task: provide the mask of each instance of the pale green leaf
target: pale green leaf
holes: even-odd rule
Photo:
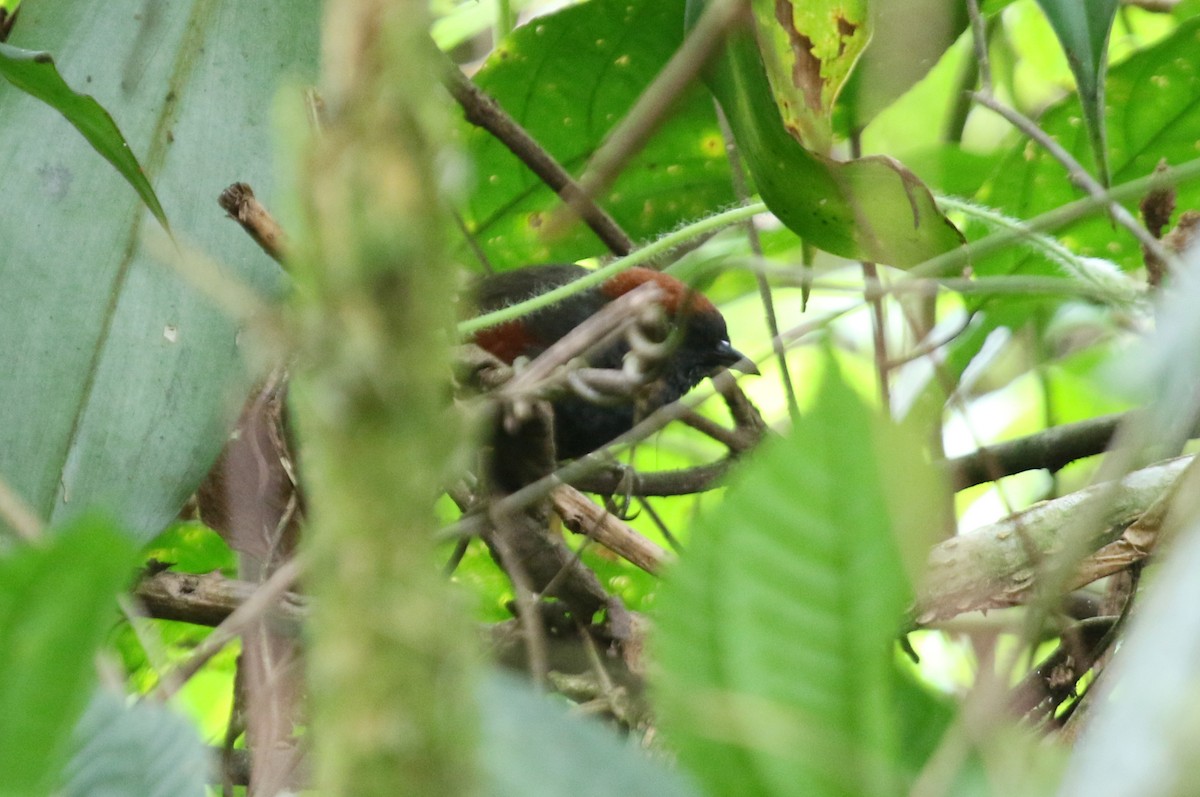
[[[6,185],[0,197],[0,285],[0,332],[10,353],[0,377],[0,474],[42,517],[57,520],[101,504],[119,516],[123,528],[146,541],[175,515],[211,465],[247,393],[241,329],[229,315],[143,247],[142,236],[150,217],[122,179],[57,112],[20,91],[0,91],[0,170]],[[63,80],[85,89],[117,118],[170,217],[175,236],[223,263],[225,275],[270,296],[283,288],[280,271],[216,204],[221,191],[235,181],[247,181],[269,208],[279,208],[271,108],[283,83],[297,96],[316,70],[318,3],[312,0],[262,6],[229,0],[200,0],[147,6],[142,0],[82,4],[68,0],[43,0],[23,10],[11,44],[53,51]]]
[[[95,675],[93,655],[117,615],[115,596],[125,581],[132,577],[134,548],[122,533],[109,524],[92,519],[83,519],[64,529],[45,546],[11,549],[0,561],[0,773],[0,795],[26,797],[49,793],[71,730],[89,700]]]
[[[207,784],[214,781],[214,763],[190,721],[159,704],[145,701],[127,706],[122,698],[109,692],[101,692],[95,695],[76,728],[72,740],[72,756],[64,772],[60,797],[205,797]]]
[[[929,537],[941,527],[945,499],[937,478],[923,461],[915,436],[889,428],[834,373],[825,380],[816,404],[786,438],[766,444],[738,475],[720,507],[700,520],[682,562],[668,574],[659,600],[656,691],[663,724],[683,763],[715,795],[899,795],[913,765],[905,763],[906,717],[929,713],[898,710],[902,700],[921,700],[899,685],[892,651],[911,592],[908,573],[924,555]]]
[[[75,92],[61,77],[49,53],[23,50],[0,42],[0,75],[16,87],[45,103],[59,112],[77,129],[100,155],[110,162],[134,189],[164,228],[168,226],[165,214],[152,187],[116,123],[105,109],[91,97]]]

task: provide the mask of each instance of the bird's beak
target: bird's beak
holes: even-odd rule
[[[737,350],[727,341],[721,341],[715,349],[715,360],[720,366],[730,367],[747,374],[759,375],[759,371],[754,363]]]

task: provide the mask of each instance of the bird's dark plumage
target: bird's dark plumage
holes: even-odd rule
[[[523,317],[477,332],[473,341],[503,361],[511,363],[519,356],[535,357],[609,302],[646,282],[655,282],[663,291],[663,307],[670,322],[681,326],[679,344],[663,364],[649,410],[675,401],[709,375],[744,358],[730,344],[724,318],[707,298],[671,276],[647,268],[631,268],[599,285]],[[601,406],[574,395],[554,401],[556,451],[559,458],[575,458],[591,452],[630,429],[636,420],[633,403]],[[574,281],[590,273],[587,269],[571,263],[527,267],[486,277],[474,289],[477,309],[483,314],[512,305]],[[629,347],[621,341],[591,356],[590,365],[600,368],[620,368]]]

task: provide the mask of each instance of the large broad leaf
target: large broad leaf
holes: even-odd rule
[[[166,227],[167,221],[158,199],[119,129],[108,113],[91,97],[77,93],[63,80],[48,53],[22,50],[0,42],[0,74],[12,84],[56,109],[80,132],[96,151],[112,164],[137,192],[161,224]]]
[[[145,701],[128,707],[119,696],[106,692],[96,694],[77,726],[72,739],[72,755],[62,778],[63,784],[58,793],[63,797],[202,797],[207,793],[206,785],[214,780],[213,765],[209,752],[190,722],[159,704]]]
[[[532,21],[501,42],[474,80],[570,171],[577,176],[609,131],[619,122],[682,42],[684,0],[593,0]],[[669,119],[630,163],[601,203],[634,240],[647,240],[733,201],[727,156],[712,104],[701,87],[695,87],[678,100]],[[472,127],[464,135],[476,177],[464,215],[468,227],[495,266],[503,268],[550,260],[572,260],[606,253],[602,244],[581,224],[554,238],[543,235],[543,221],[562,202],[488,132]]]
[[[683,777],[651,759],[601,725],[585,718],[569,716],[564,707],[555,706],[549,697],[535,693],[528,684],[496,672],[484,684],[483,699],[484,735],[483,760],[488,797],[611,797],[695,797],[696,793]]]
[[[728,33],[726,44],[707,72],[707,83],[727,115],[739,147],[764,202],[786,226],[810,244],[843,257],[875,261],[901,267],[911,266],[961,245],[961,235],[937,207],[928,189],[910,172],[891,158],[876,157],[840,162],[807,150],[789,133],[780,116],[752,31],[741,25]],[[704,0],[689,0],[689,18],[696,18],[704,6]]]
[[[921,460],[916,435],[903,434],[874,415],[836,375],[827,377],[815,405],[787,438],[767,444],[741,474],[718,509],[702,519],[680,564],[669,575],[660,595],[657,692],[662,721],[683,762],[714,795],[897,795],[910,766],[903,749],[910,734],[904,717],[927,714],[901,706],[901,701],[925,699],[899,685],[892,650],[911,591],[908,577],[925,551],[928,535],[940,527],[944,501],[934,474]]]
[[[0,83],[0,130],[7,144],[0,152],[0,239],[5,247],[0,262],[0,332],[9,354],[0,375],[0,473],[41,515],[55,519],[96,503],[107,505],[142,539],[152,537],[177,510],[213,461],[244,391],[238,328],[225,314],[143,249],[140,236],[151,217],[123,180],[57,112],[23,93]],[[202,247],[229,267],[228,275],[268,292],[280,290],[279,271],[215,204],[227,184],[244,179],[271,205],[274,186],[270,109],[282,74],[298,79],[315,71],[318,5],[315,0],[260,5],[227,0],[150,4],[137,0],[82,4],[68,0],[42,0],[23,9],[11,43],[54,53],[65,81],[92,94],[115,118],[144,166],[179,239]]]
[[[28,547],[10,551],[0,562],[0,774],[0,794],[27,797],[49,793],[71,730],[87,703],[94,680],[94,653],[116,615],[115,595],[131,574],[135,549],[113,526],[94,520],[82,520],[67,528],[46,547]]]
[[[1076,0],[1038,0],[1062,46],[1075,79],[1087,130],[1100,181],[1107,186],[1109,179],[1107,162],[1104,105],[1104,80],[1107,63],[1107,47],[1110,30],[1119,4],[1117,0],[1089,0],[1083,3]]]
[[[1195,66],[1196,39],[1200,31],[1200,17],[1185,22],[1169,37],[1109,70],[1106,95],[1109,163],[1115,184],[1150,175],[1161,159],[1176,165],[1196,158],[1196,132],[1200,127],[1200,72]],[[1081,191],[1073,186],[1064,167],[1033,142],[1023,141],[1013,147],[997,167],[991,182],[979,194],[980,201],[1021,218],[1030,218],[1081,197]],[[1129,270],[1142,266],[1141,248],[1128,232],[1099,215],[1066,226],[1057,235],[1081,255],[1111,259]],[[1040,120],[1041,126],[1074,156],[1085,163],[1090,156],[1090,144],[1078,99],[1073,98],[1048,110]],[[979,259],[974,265],[979,273],[1055,273],[1055,267],[1044,260],[1013,253]],[[1193,181],[1178,187],[1177,204],[1178,208],[1200,208],[1200,183]],[[1135,201],[1129,207],[1136,213]]]

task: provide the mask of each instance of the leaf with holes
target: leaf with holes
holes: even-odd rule
[[[746,25],[729,31],[724,48],[712,61],[705,80],[727,115],[735,138],[764,202],[781,221],[809,244],[844,257],[909,267],[961,245],[963,237],[938,208],[925,184],[893,158],[870,157],[840,162],[804,148],[786,129],[775,102],[753,31]],[[694,21],[704,9],[705,0],[689,0],[688,19]]]
[[[754,0],[751,4],[759,48],[776,103],[785,126],[807,149],[827,153],[832,141],[831,119],[835,100],[871,37],[870,18],[865,0],[824,0],[800,2],[789,0]]]

